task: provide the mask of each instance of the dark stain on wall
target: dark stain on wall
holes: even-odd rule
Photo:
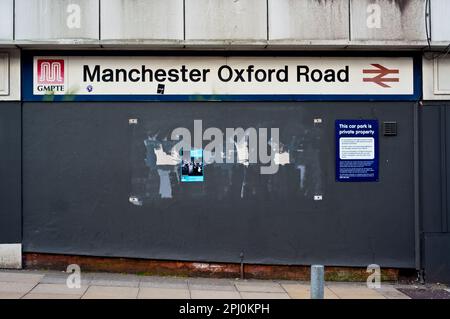
[[[401,13],[403,13],[406,8],[414,1],[418,2],[417,1],[417,0],[388,0],[392,3],[395,3],[398,7]],[[418,0],[420,1],[422,1],[423,0]]]

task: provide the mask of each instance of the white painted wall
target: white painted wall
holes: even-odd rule
[[[0,48],[0,101],[4,100],[15,101],[19,101],[21,96],[20,91],[21,84],[20,81],[20,51],[16,49],[5,49],[1,50]]]
[[[450,100],[450,56],[445,57],[431,60],[423,57],[423,90],[424,100]]]
[[[431,13],[432,21],[431,30],[432,40],[435,42],[450,42],[450,0],[432,0],[431,5]]]
[[[17,269],[23,268],[22,267],[22,245],[20,244],[0,244],[0,268]]]
[[[9,54],[6,52],[0,52],[0,96],[8,96],[9,94]]]

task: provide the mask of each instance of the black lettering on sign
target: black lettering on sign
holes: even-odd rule
[[[319,69],[311,69],[307,66],[303,65],[297,65],[297,82],[319,82],[324,81],[329,83],[342,82],[349,82],[349,66],[345,66],[344,68],[339,70],[331,69],[327,69],[323,70]]]
[[[89,78],[89,82],[95,82],[93,81],[99,82],[100,80],[100,65],[95,65],[92,73],[88,65],[84,65],[83,68],[83,81],[86,82],[87,82]]]

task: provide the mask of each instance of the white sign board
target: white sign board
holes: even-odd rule
[[[330,57],[153,57],[131,56],[75,56],[47,57],[35,56],[33,63],[33,95],[53,94],[60,95],[68,94],[83,95],[269,95],[409,95],[414,94],[414,64],[412,58]]]
[[[9,54],[0,52],[0,96],[5,96],[9,94]]]
[[[355,137],[348,137],[339,139],[340,147],[339,146],[340,154],[340,160],[373,160],[375,157],[375,142],[374,138],[370,137],[365,138]]]

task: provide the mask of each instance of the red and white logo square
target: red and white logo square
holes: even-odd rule
[[[37,59],[37,84],[64,84],[65,63],[63,59]]]

